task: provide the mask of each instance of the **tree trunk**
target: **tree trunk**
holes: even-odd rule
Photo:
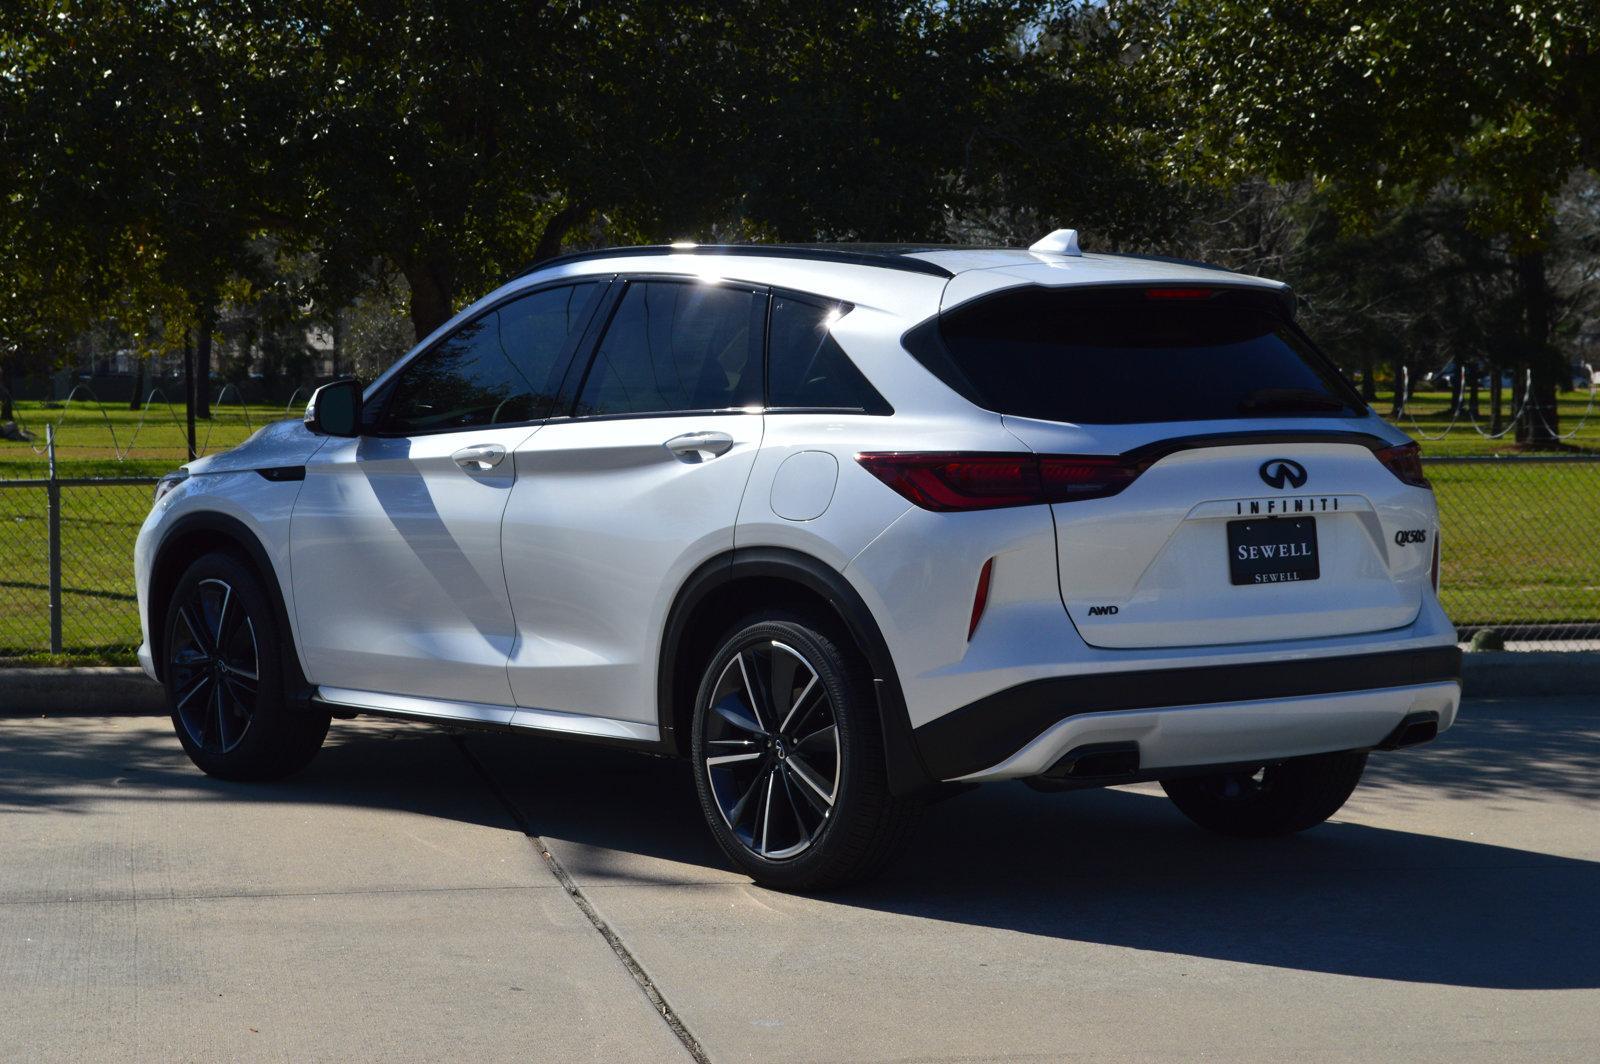
[[[1551,344],[1553,301],[1546,272],[1545,254],[1541,251],[1532,251],[1516,256],[1516,262],[1525,329],[1524,338],[1527,363],[1532,370],[1531,395],[1526,397],[1527,415],[1519,425],[1517,435],[1519,441],[1537,447],[1558,445],[1559,421],[1557,399],[1558,379],[1561,369],[1559,352]]]
[[[1393,380],[1393,401],[1390,415],[1391,419],[1399,417],[1402,413],[1405,405],[1407,386],[1405,368],[1399,356],[1395,356],[1392,360]]]
[[[330,374],[333,379],[338,379],[341,375],[342,311],[336,311],[331,315],[330,331],[331,339],[330,362]]]
[[[210,385],[212,352],[212,337],[216,322],[215,309],[208,304],[199,312],[195,362],[196,366],[195,379],[195,417],[208,421],[211,417]]]
[[[136,412],[142,408],[146,379],[146,358],[136,356],[136,362],[135,379],[132,393],[129,403],[129,409]]]
[[[589,207],[581,201],[571,201],[555,213],[546,224],[534,253],[534,264],[540,263],[558,254],[566,233],[589,213]]]
[[[1360,394],[1369,404],[1376,400],[1376,389],[1374,376],[1375,370],[1375,360],[1369,351],[1362,354],[1362,377]]]
[[[189,330],[185,330],[184,347],[184,372],[187,446],[188,458],[192,462],[197,456],[195,422],[195,388],[194,351]]]
[[[1470,372],[1470,398],[1469,413],[1475,420],[1479,415],[1479,372],[1477,364],[1474,363],[1464,369],[1457,370],[1464,375]]]
[[[410,289],[410,311],[415,341],[419,342],[450,318],[453,313],[453,284],[450,272],[438,262],[423,262],[406,269],[405,273]]]
[[[13,360],[7,360],[0,364],[0,421],[9,421],[14,420],[15,416],[13,391],[15,378]]]

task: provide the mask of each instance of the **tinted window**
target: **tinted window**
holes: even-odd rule
[[[706,284],[661,282],[630,282],[600,344],[578,403],[579,415],[617,414],[737,408],[761,403],[760,315],[765,298],[748,291]]]
[[[544,416],[559,389],[566,366],[562,357],[570,337],[587,323],[591,302],[602,286],[595,282],[540,291],[501,307],[499,328],[502,348],[523,379],[530,383],[545,409],[538,416]]]
[[[841,312],[838,306],[819,305],[782,296],[774,298],[769,335],[768,374],[768,404],[774,408],[812,408],[877,411],[887,406],[828,331]]]
[[[597,285],[587,284],[546,290],[532,294],[472,320],[422,354],[401,372],[384,412],[383,431],[404,434],[531,421],[547,415],[560,381],[559,357]]]
[[[979,405],[1003,413],[1062,422],[1111,423],[1269,417],[1357,416],[1366,410],[1359,397],[1268,300],[1252,293],[1220,292],[1185,298],[1153,296],[1143,288],[1059,290],[1027,288],[1009,291],[957,309],[940,320],[946,351],[938,354],[913,344],[913,351],[938,375]]]

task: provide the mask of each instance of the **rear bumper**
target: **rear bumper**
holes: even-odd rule
[[[1441,732],[1453,722],[1460,699],[1461,651],[1451,645],[1388,652],[1298,660],[1054,677],[1030,682],[990,695],[914,729],[917,747],[931,774],[939,779],[973,781],[1029,777],[1042,773],[1067,751],[1089,744],[1137,742],[1143,769],[1268,760],[1380,745],[1405,716],[1437,712]]]

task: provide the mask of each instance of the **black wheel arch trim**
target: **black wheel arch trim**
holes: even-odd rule
[[[313,690],[306,678],[295,645],[295,632],[273,562],[254,532],[240,520],[229,515],[211,511],[188,513],[176,519],[163,535],[153,554],[151,570],[152,576],[161,571],[167,553],[184,537],[197,532],[223,537],[242,550],[262,578],[280,633],[280,654],[285,693],[296,705],[309,706]],[[165,639],[162,633],[165,617],[155,617],[155,588],[152,583],[147,628],[153,639]],[[164,647],[151,647],[157,675],[164,679]],[[185,568],[195,559],[184,559]]]
[[[915,729],[913,738],[929,770],[939,779],[951,779],[978,772],[1003,762],[1060,721],[1090,713],[1123,712],[1379,689],[1460,680],[1462,651],[1454,645],[1405,650],[1243,664],[1154,669],[1046,678],[1017,685],[962,706]]]
[[[687,754],[689,737],[677,728],[675,698],[678,661],[694,611],[711,594],[733,582],[753,578],[770,578],[791,581],[824,599],[833,608],[864,655],[872,674],[884,743],[890,791],[901,797],[927,790],[936,783],[919,754],[893,659],[871,610],[841,572],[824,562],[797,550],[773,547],[734,548],[703,563],[681,585],[663,631],[657,678],[658,722],[663,750],[682,756]]]

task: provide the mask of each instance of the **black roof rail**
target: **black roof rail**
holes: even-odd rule
[[[911,252],[938,249],[927,245],[857,245],[729,244],[695,244],[691,245],[651,245],[598,249],[560,255],[529,265],[510,279],[516,279],[557,265],[603,258],[661,255],[665,254],[728,255],[811,260],[878,267],[930,275],[948,279],[954,276],[952,272],[930,261],[910,257]]]

